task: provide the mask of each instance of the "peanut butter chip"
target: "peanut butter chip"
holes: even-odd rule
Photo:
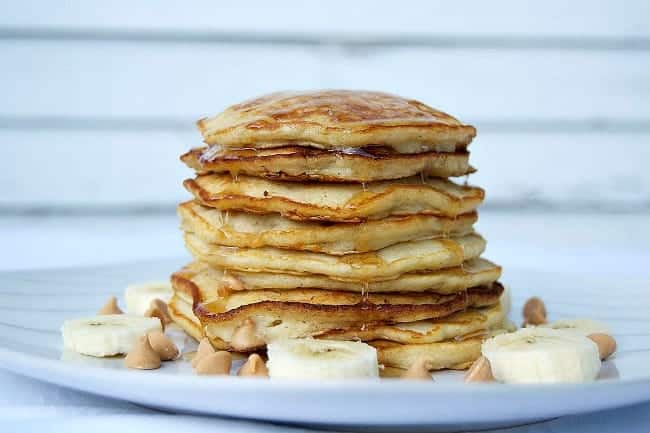
[[[473,363],[467,372],[465,376],[465,382],[490,382],[494,380],[491,370],[490,364],[487,358],[481,356]]]
[[[588,338],[595,342],[597,344],[601,360],[604,360],[610,356],[616,351],[617,345],[616,340],[612,336],[602,333],[596,333],[588,335]]]
[[[136,369],[142,369],[147,370],[160,368],[161,364],[161,360],[159,356],[150,345],[148,337],[146,335],[140,337],[134,347],[127,355],[125,359],[125,363],[126,367]]]
[[[523,308],[524,325],[533,325],[535,326],[547,323],[547,314],[544,302],[540,298],[536,297],[531,297],[533,298],[528,299]]]
[[[246,362],[242,365],[237,374],[239,376],[247,376],[268,377],[269,373],[267,368],[262,358],[257,354],[251,354]]]
[[[123,314],[123,312],[118,306],[116,296],[115,298],[114,296],[110,298],[98,312],[97,315],[102,315]]]
[[[191,362],[192,367],[196,368],[197,364],[202,358],[215,352],[211,344],[207,338],[203,338],[200,342],[198,348],[194,357]]]
[[[229,375],[232,363],[232,358],[229,352],[223,351],[213,353],[209,354],[201,358],[197,364],[195,370],[196,374],[201,375]]]
[[[433,379],[429,371],[432,367],[431,362],[424,358],[418,358],[411,366],[400,378],[412,380],[426,380],[431,381]]]
[[[164,329],[166,325],[171,324],[172,320],[168,310],[167,304],[163,301],[159,299],[155,299],[151,301],[149,309],[144,313],[145,317],[155,317],[159,318]]]
[[[254,349],[265,346],[265,341],[257,335],[255,322],[248,317],[233,333],[231,340],[231,344],[232,348],[238,351],[245,351]]]
[[[166,336],[163,332],[159,330],[155,330],[148,333],[149,342],[154,351],[157,353],[162,361],[168,361],[173,360],[177,358],[179,354],[179,350],[170,338]]]

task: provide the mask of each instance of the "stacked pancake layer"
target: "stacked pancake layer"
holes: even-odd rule
[[[428,357],[435,368],[464,368],[479,356],[482,338],[503,328],[506,312],[501,302],[500,267],[482,258],[486,241],[472,229],[484,194],[480,188],[454,183],[448,177],[466,175],[475,170],[469,165],[467,147],[475,133],[474,128],[421,103],[381,93],[342,91],[317,92],[273,94],[233,106],[215,117],[198,121],[206,146],[192,150],[180,158],[198,174],[183,183],[194,199],[178,206],[186,245],[195,260],[172,276],[174,294],[169,307],[176,322],[197,339],[207,336],[216,348],[243,352],[261,350],[273,339],[307,337],[365,341],[377,348],[380,363],[394,369],[407,369],[416,357]],[[243,338],[241,330],[254,324],[254,338]]]

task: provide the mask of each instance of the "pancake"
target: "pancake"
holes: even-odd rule
[[[420,271],[428,271],[459,266],[467,260],[479,257],[485,248],[485,241],[478,233],[456,238],[424,240],[399,243],[374,252],[337,256],[319,253],[281,249],[269,247],[259,248],[239,248],[206,243],[193,233],[185,233],[185,244],[196,260],[215,266],[250,272],[270,272],[326,275],[333,279],[346,280],[354,280],[368,282],[394,279],[405,273]]]
[[[456,338],[444,341],[419,344],[402,344],[386,340],[375,340],[367,343],[377,349],[378,362],[386,367],[394,369],[407,370],[417,360],[423,358],[432,363],[432,370],[453,369],[467,369],[481,354],[481,345],[486,338],[500,333],[507,332],[506,329],[496,328],[487,333],[470,334],[462,338]]]
[[[175,274],[172,278],[174,293],[170,305],[173,317],[180,317],[179,324],[194,335],[198,333],[197,321],[191,318],[190,311],[198,318],[204,333],[217,348],[231,350],[230,341],[234,331],[247,319],[252,319],[257,324],[257,334],[267,341],[279,338],[298,338],[317,335],[337,329],[358,328],[388,323],[411,322],[428,319],[445,317],[472,306],[481,307],[497,303],[504,289],[498,282],[488,286],[472,288],[452,295],[424,294],[367,295],[367,300],[360,294],[319,290],[265,291],[235,292],[222,298],[204,303],[201,288],[192,282]],[[258,347],[250,347],[246,350],[252,350]]]
[[[439,342],[471,334],[478,336],[482,332],[499,326],[505,318],[505,310],[498,304],[489,307],[479,308],[471,308],[467,310],[454,313],[446,317],[438,319],[423,320],[417,322],[375,325],[368,327],[372,331],[365,333],[359,328],[338,329],[322,332],[314,337],[327,339],[373,341],[379,338],[403,344],[418,344]],[[175,322],[197,341],[205,337],[201,322],[194,314],[191,301],[188,294],[183,292],[178,292],[170,302],[170,313]],[[228,348],[223,338],[213,339],[218,348]],[[285,328],[278,328],[279,332],[271,333],[267,338],[274,334],[280,338],[288,334]]]
[[[459,185],[447,180],[435,178],[423,179],[419,177],[371,183],[367,184],[303,183],[271,181],[267,179],[244,176],[234,179],[228,174],[211,174],[185,180],[184,185],[202,205],[223,210],[236,210],[257,213],[279,213],[288,218],[299,220],[317,220],[351,222],[359,222],[368,219],[379,219],[393,216],[419,214],[439,215],[452,217],[475,211],[484,198],[484,191],[476,187]]]
[[[432,370],[454,369],[459,370],[467,369],[481,354],[481,346],[484,338],[477,337],[459,341],[452,340],[440,342],[420,344],[403,344],[382,340],[366,342],[377,349],[378,363],[388,368],[398,369],[398,372],[388,372],[387,376],[399,376],[407,370],[417,359],[424,358],[430,362]]]
[[[174,293],[174,294],[168,303],[168,309],[170,316],[174,322],[176,324],[191,337],[198,341],[205,337],[202,326],[199,320],[193,313],[193,306],[191,298],[189,300],[187,294],[179,293]]]
[[[427,215],[414,215],[402,217],[394,217],[357,223],[345,223],[335,224],[316,221],[294,221],[275,214],[264,215],[233,211],[223,211],[203,206],[193,200],[182,204],[178,208],[182,228],[197,235],[205,242],[228,246],[256,248],[268,246],[272,247],[317,252],[337,255],[373,251],[401,242],[419,239],[465,235],[472,232],[472,225],[477,221],[477,213],[471,213],[452,218]]]
[[[471,289],[467,295],[445,296],[430,299],[439,304],[380,304],[368,305],[363,308],[358,304],[316,304],[292,301],[259,301],[263,298],[225,301],[233,308],[223,313],[214,313],[229,308],[222,302],[218,303],[200,304],[193,309],[193,296],[188,292],[198,291],[186,282],[175,280],[175,292],[169,305],[174,321],[195,338],[200,340],[204,335],[204,325],[208,336],[216,347],[222,349],[232,349],[228,343],[235,329],[247,318],[251,318],[257,323],[258,333],[268,341],[278,338],[297,338],[307,336],[340,339],[334,331],[346,325],[358,329],[362,327],[380,327],[369,320],[381,316],[388,317],[397,310],[407,311],[411,317],[424,314],[448,314],[436,320],[423,320],[413,323],[396,323],[394,332],[387,331],[387,338],[394,338],[399,341],[438,341],[443,335],[451,338],[485,329],[494,323],[497,316],[503,314],[499,306],[456,313],[450,310],[460,311],[458,300],[464,298],[467,303],[479,306],[497,303],[502,289],[498,283],[492,287]],[[333,302],[353,302],[359,298],[350,297],[346,299],[335,294],[322,294],[316,299],[306,292],[295,298],[304,301]],[[319,319],[313,315],[325,317],[329,313],[346,319],[339,321]],[[414,301],[407,298],[392,297],[390,301]],[[354,339],[351,330],[342,329]],[[410,337],[405,333],[403,329],[410,329]],[[392,325],[380,325],[386,330]],[[419,338],[414,328],[421,330]],[[257,301],[250,304],[239,303]],[[195,313],[201,317],[203,325]]]
[[[401,154],[388,147],[382,146],[372,146],[339,150],[326,150],[297,146],[287,146],[269,149],[228,149],[218,145],[193,149],[181,156],[181,160],[199,174],[216,173],[228,173],[232,176],[245,175],[288,181],[355,182],[367,182],[411,177],[421,173],[426,176],[439,177],[454,177],[468,174],[475,171],[469,164],[469,153],[464,151],[454,152],[425,152],[413,154]]]
[[[216,116],[199,120],[197,125],[206,143],[222,145],[231,148],[268,148],[284,146],[288,144],[326,149],[354,148],[377,144],[389,146],[401,153],[415,153],[427,151],[445,151],[449,152],[466,148],[476,134],[475,127],[463,124],[453,117],[417,101],[379,92],[339,90],[323,90],[299,92],[279,92],[266,95],[232,106]]]
[[[501,274],[501,267],[483,259],[473,259],[463,263],[463,266],[425,273],[410,273],[404,274],[393,280],[365,283],[358,281],[343,281],[331,279],[325,276],[309,274],[304,275],[226,270],[199,262],[194,262],[175,273],[183,278],[190,280],[201,288],[206,300],[214,299],[232,291],[259,290],[327,289],[328,290],[375,293],[408,292],[433,292],[441,294],[449,294],[458,292],[470,287],[488,285],[498,280]]]
[[[375,341],[380,334],[382,340],[395,342],[403,344],[413,344],[434,343],[470,335],[477,336],[501,325],[505,318],[505,313],[500,304],[483,308],[471,308],[465,311],[456,312],[444,318],[418,321],[419,322],[390,324],[370,326],[374,331],[365,333],[358,328],[339,329],[323,332],[315,336],[316,338],[358,341]],[[175,322],[185,330],[189,335],[198,340],[204,337],[203,328],[198,318],[194,315],[191,302],[182,291],[170,301],[170,313]],[[288,334],[285,328],[280,328],[274,332],[264,336],[271,341],[272,337],[281,338]],[[225,340],[220,338],[215,340],[217,347],[227,348]]]
[[[319,338],[342,340],[359,340],[363,341],[386,340],[406,344],[417,344],[438,342],[473,333],[486,331],[502,324],[505,318],[505,311],[500,304],[480,309],[470,309],[456,313],[444,318],[405,323],[385,324],[367,326],[362,329],[356,328],[332,330],[319,335]]]

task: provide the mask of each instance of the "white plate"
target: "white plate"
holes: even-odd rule
[[[165,363],[162,369],[148,372],[123,369],[121,359],[98,359],[62,352],[59,329],[63,319],[93,314],[110,295],[121,295],[127,283],[163,278],[182,264],[178,260],[97,268],[5,273],[0,275],[0,366],[22,374],[72,388],[176,412],[187,412],[333,427],[436,427],[446,429],[480,428],[518,424],[565,415],[621,406],[650,399],[650,301],[648,280],[598,275],[572,275],[509,270],[503,278],[513,290],[513,311],[518,312],[523,300],[536,293],[545,299],[552,319],[586,316],[604,321],[610,325],[619,344],[619,350],[614,359],[605,363],[601,377],[596,383],[582,385],[510,386],[495,384],[463,384],[459,373],[435,374],[436,382],[425,383],[394,380],[325,382],[248,379],[233,377],[197,377],[192,374],[187,362]],[[519,322],[518,313],[511,318]]]

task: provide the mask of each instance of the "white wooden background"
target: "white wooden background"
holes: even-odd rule
[[[428,1],[352,1],[302,2],[250,0],[245,2],[184,1],[26,1],[1,3],[0,9],[0,205],[5,212],[44,210],[119,212],[135,209],[168,209],[185,195],[178,182],[190,173],[176,160],[180,152],[201,142],[192,122],[247,97],[274,90],[332,87],[380,89],[418,98],[478,126],[479,134],[473,145],[473,163],[481,170],[472,180],[488,189],[488,207],[621,208],[636,210],[650,207],[650,85],[650,1]]]
[[[490,241],[491,257],[503,263],[527,266],[554,259],[557,265],[572,265],[577,257],[596,257],[584,266],[604,266],[618,250],[618,261],[634,265],[648,259],[650,190],[650,2],[641,0],[455,1],[330,0],[321,2],[247,0],[242,2],[188,1],[24,1],[0,2],[0,232],[5,248],[0,257],[0,268],[84,264],[180,254],[182,249],[173,212],[174,204],[187,197],[179,182],[191,173],[177,160],[180,153],[201,143],[193,121],[250,96],[279,89],[338,88],[379,89],[418,98],[477,126],[479,134],[472,146],[472,163],[480,169],[470,180],[488,189],[480,227]]]

